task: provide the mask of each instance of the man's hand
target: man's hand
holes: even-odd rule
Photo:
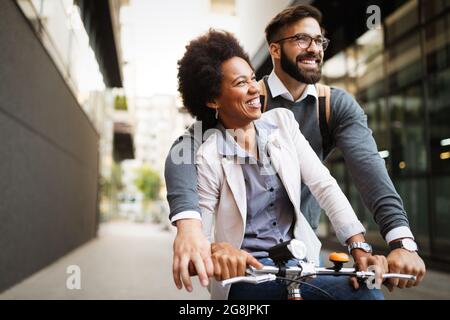
[[[240,276],[244,276],[247,264],[253,266],[258,269],[261,269],[263,266],[257,259],[252,256],[246,251],[234,248],[231,244],[224,242],[219,243],[214,243],[211,245],[212,259],[214,267],[214,276],[217,281],[221,281],[230,278]]]
[[[375,270],[374,269],[375,275],[375,281],[376,287],[380,287],[383,282],[382,275],[388,272],[388,263],[386,257],[379,255],[372,255],[363,251],[358,249],[353,249],[352,253],[355,263],[355,268],[361,271],[367,271],[369,266],[373,266]],[[360,285],[356,277],[350,278],[350,283],[355,289],[359,289]]]
[[[386,285],[391,293],[395,287],[402,288],[416,286],[420,283],[425,275],[426,271],[425,265],[423,261],[420,257],[416,252],[411,252],[405,249],[399,248],[391,251],[387,257],[387,260],[389,268],[389,272],[392,273],[411,274],[416,276],[416,281],[409,280],[403,279],[388,279]]]
[[[177,234],[173,246],[173,279],[178,289],[182,289],[183,283],[187,291],[192,292],[192,285],[190,275],[197,273],[201,284],[206,287],[209,282],[208,278],[213,276],[213,266],[211,258],[211,248],[210,243],[203,233],[201,221],[194,219],[181,219],[176,222],[177,228]]]

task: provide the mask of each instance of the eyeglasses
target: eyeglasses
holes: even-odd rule
[[[305,49],[309,48],[313,40],[316,46],[324,51],[326,50],[329,44],[330,40],[324,37],[319,36],[319,37],[314,38],[306,34],[302,34],[300,33],[289,37],[283,38],[277,41],[275,41],[275,43],[279,43],[283,41],[290,40],[294,41],[300,48]]]

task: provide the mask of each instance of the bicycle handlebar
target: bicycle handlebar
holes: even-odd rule
[[[326,275],[341,276],[354,276],[361,279],[367,279],[371,277],[375,277],[375,272],[369,271],[358,271],[354,268],[342,268],[336,271],[332,268],[316,267],[310,263],[300,262],[298,266],[283,268],[282,272],[287,276],[302,278],[307,277],[313,277]],[[280,273],[280,268],[272,266],[265,266],[261,269],[258,269],[251,267],[246,270],[247,276],[234,277],[221,282],[222,286],[230,285],[234,283],[243,282],[258,284],[264,282],[276,280]],[[382,274],[383,279],[397,278],[415,281],[417,276],[407,274],[389,273]]]

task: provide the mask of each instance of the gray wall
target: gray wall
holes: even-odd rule
[[[95,236],[97,227],[98,135],[25,18],[13,0],[0,0],[0,291],[16,283]]]

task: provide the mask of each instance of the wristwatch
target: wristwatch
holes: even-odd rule
[[[418,251],[418,247],[416,243],[413,239],[407,238],[405,238],[398,241],[394,241],[390,243],[389,244],[391,250],[401,248],[411,252],[416,252]]]
[[[351,242],[348,246],[348,251],[351,255],[351,251],[354,249],[360,249],[368,253],[372,253],[372,247],[369,243],[365,242]]]

